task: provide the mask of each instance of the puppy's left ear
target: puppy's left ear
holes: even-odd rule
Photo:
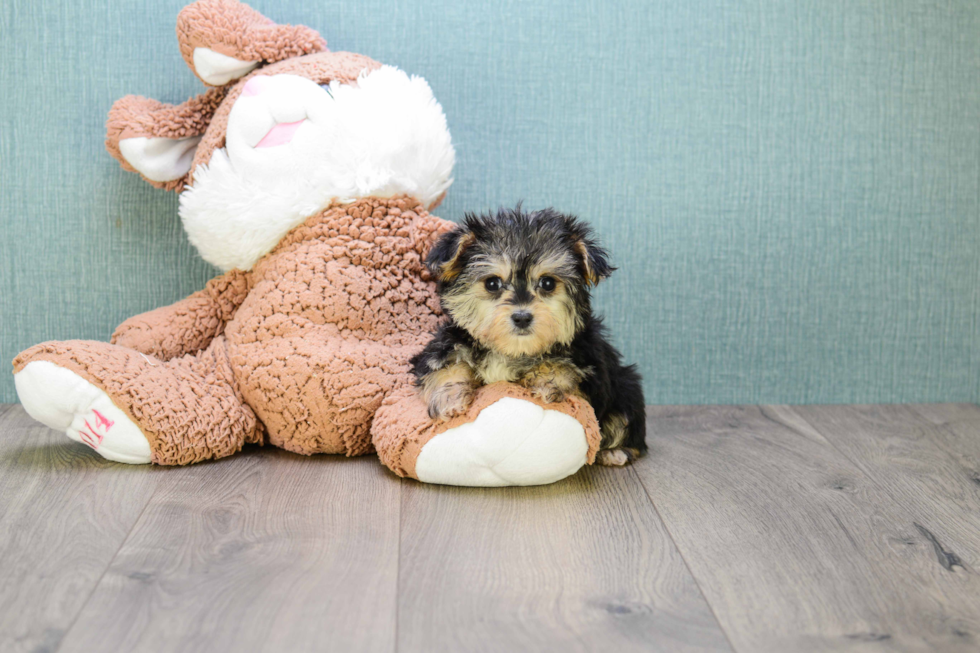
[[[458,276],[462,269],[462,257],[464,253],[475,241],[475,235],[467,228],[460,226],[442,236],[437,242],[426,259],[426,265],[430,272],[439,282],[443,283],[451,281]]]
[[[580,259],[585,280],[589,285],[594,286],[604,279],[609,277],[616,268],[610,265],[607,251],[599,245],[591,229],[580,223],[575,223],[572,227],[573,248]]]

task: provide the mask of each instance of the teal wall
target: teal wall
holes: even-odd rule
[[[606,2],[599,0],[507,0],[485,4],[455,0],[415,3],[386,0],[254,0],[253,6],[277,20],[316,26],[335,50],[353,50],[427,77],[444,106],[458,151],[456,182],[439,213],[447,218],[524,198],[530,208],[553,204],[593,221],[621,268],[599,291],[597,300],[627,358],[640,362],[650,403],[977,401],[980,389],[980,3],[901,0],[710,0]],[[103,150],[103,119],[113,100],[130,92],[178,102],[201,89],[178,55],[173,26],[181,1],[3,0],[0,19],[0,204],[0,355],[8,361],[21,349],[46,339],[107,338],[115,324],[132,314],[175,301],[201,287],[214,272],[189,246],[178,222],[176,197],[153,189],[119,168]],[[15,401],[11,376],[0,376],[0,401]]]

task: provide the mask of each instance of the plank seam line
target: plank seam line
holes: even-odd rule
[[[817,432],[837,454],[847,461],[882,492],[886,496],[892,499],[907,515],[911,522],[916,518],[912,508],[896,497],[871,474],[859,460],[855,459],[837,446],[834,440],[792,405],[785,406],[795,415],[802,420]],[[929,443],[935,451],[955,463],[951,456],[942,448],[930,440]],[[793,426],[777,420],[771,420],[783,427],[798,433]],[[909,408],[910,404],[879,404],[875,406],[895,407],[894,406]],[[841,407],[846,408],[855,406],[851,404],[843,404],[841,405],[826,405],[832,407]],[[912,410],[915,415],[924,421],[930,421],[916,411]],[[760,406],[760,410],[765,407]]]
[[[787,406],[791,412],[801,419],[817,432],[844,460],[849,462],[864,477],[885,496],[892,500],[895,504],[905,515],[909,522],[926,540],[930,545],[935,546],[933,542],[921,532],[915,507],[910,505],[900,497],[895,495],[857,460],[848,455],[836,445],[834,441],[822,430],[792,406]],[[944,449],[931,440],[927,441],[937,453],[957,464],[954,458]],[[915,416],[937,428],[939,427],[913,409],[909,409]],[[910,408],[909,404],[887,405]],[[791,430],[795,430],[792,425],[781,424]],[[848,407],[852,405],[842,405]]]
[[[400,647],[399,632],[399,627],[401,604],[400,587],[401,589],[401,576],[403,524],[403,516],[404,512],[403,507],[405,478],[398,478],[398,506],[399,510],[398,521],[399,523],[396,559],[397,563],[396,570],[396,585],[394,615],[394,626],[393,653],[397,653]]]
[[[130,538],[135,528],[141,520],[148,506],[152,503],[160,488],[160,482],[158,479],[153,491],[119,545],[91,590],[86,597],[81,607],[73,618],[71,622],[64,632],[57,646],[54,650],[54,653],[60,651],[64,643],[77,623],[80,616],[85,607],[100,585],[123,547]]]
[[[671,532],[666,520],[662,516],[656,503],[652,498],[641,476],[630,466],[629,471],[639,483],[676,550],[691,577],[694,581],[699,593],[707,606],[719,629],[722,633],[728,643],[730,649],[733,653],[738,651],[733,642],[727,630],[720,620],[713,606],[708,599],[698,579],[683,553],[675,538]]]
[[[949,421],[938,424],[928,417],[917,408],[923,404],[903,404],[908,409],[917,417],[934,428],[956,438],[956,434]],[[966,465],[962,464],[957,460],[962,454],[956,451],[956,447],[951,448],[947,447],[946,443],[930,438],[928,441],[956,466],[966,469],[970,468]]]
[[[796,410],[794,405],[786,405],[787,409],[812,428],[841,458],[849,463],[863,476],[882,492],[886,496],[895,501],[896,505],[904,511],[911,522],[915,517],[907,506],[896,498],[883,486],[877,481],[865,467],[838,447],[830,437],[803,414]],[[766,406],[759,405],[764,418],[795,433],[800,434],[799,430],[781,420],[774,419],[764,413]],[[837,407],[848,407],[852,404],[842,404]],[[828,405],[833,407],[836,405]]]

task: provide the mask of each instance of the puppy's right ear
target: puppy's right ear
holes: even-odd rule
[[[442,236],[433,248],[426,260],[426,264],[431,274],[441,283],[450,282],[458,276],[462,269],[462,257],[466,250],[474,243],[476,239],[473,233],[465,227],[460,226]]]
[[[588,285],[595,286],[602,280],[607,278],[617,269],[609,263],[609,256],[605,249],[598,244],[593,231],[589,226],[573,218],[570,223],[573,248],[580,259],[584,279]]]

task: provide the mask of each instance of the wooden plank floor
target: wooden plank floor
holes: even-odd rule
[[[959,405],[804,407],[658,407],[648,409],[650,455],[628,469],[589,468],[558,484],[536,488],[477,489],[428,486],[395,478],[374,459],[305,458],[258,447],[226,460],[174,470],[113,464],[30,420],[19,406],[0,406],[0,651],[592,651],[980,651],[980,407]]]

